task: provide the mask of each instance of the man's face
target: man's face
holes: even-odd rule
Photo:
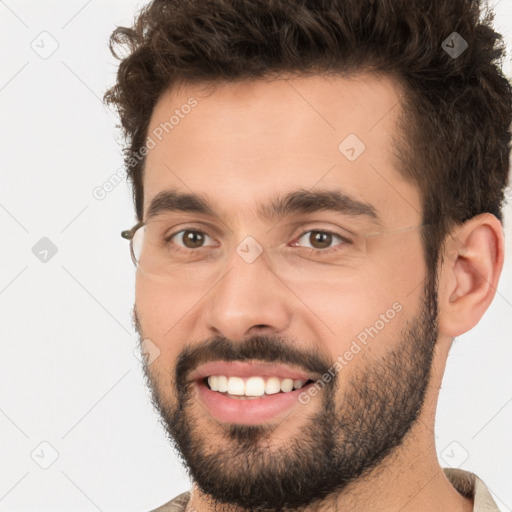
[[[153,233],[166,234],[168,245],[145,245],[147,261],[160,262],[138,266],[134,315],[138,335],[160,354],[144,366],[154,401],[168,431],[200,489],[215,501],[250,508],[278,509],[306,506],[345,486],[373,468],[399,446],[419,414],[427,390],[433,347],[437,338],[435,289],[426,275],[420,229],[403,229],[421,225],[420,197],[416,188],[401,177],[392,154],[400,94],[393,81],[366,75],[351,79],[319,77],[222,85],[206,96],[198,85],[167,92],[154,109],[148,133],[157,143],[147,156],[144,180],[144,216],[155,196],[166,191],[203,196],[215,214],[160,210]],[[268,219],[262,215],[263,206],[296,192],[339,192],[350,198],[341,209],[319,209],[317,200]],[[209,389],[207,376],[219,376],[230,394]],[[258,393],[262,386],[269,393],[255,398],[240,398],[242,391]],[[289,379],[305,381],[307,386],[289,391]],[[184,108],[192,97],[198,102],[193,108]],[[285,391],[273,392],[275,383]],[[152,251],[159,251],[159,257],[151,259]]]

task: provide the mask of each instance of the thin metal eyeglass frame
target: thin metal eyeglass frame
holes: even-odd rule
[[[145,220],[140,222],[136,223],[133,227],[128,230],[125,230],[121,232],[121,237],[130,241],[130,253],[133,264],[134,262],[135,268],[138,265],[134,254],[133,247],[133,239],[135,234],[137,230],[146,224]]]
[[[121,231],[121,237],[130,241],[130,253],[132,261],[136,268],[138,264],[135,257],[133,247],[133,239],[135,234],[138,229],[146,225],[146,221],[140,221],[128,230]],[[430,225],[430,223],[423,224],[402,228],[397,229],[399,230],[393,230],[386,232],[387,231],[365,235],[368,237],[377,236],[383,234],[390,233],[394,233],[398,232],[411,230]]]

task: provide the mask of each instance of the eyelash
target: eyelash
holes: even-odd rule
[[[303,232],[295,240],[300,240],[305,235],[311,232],[332,235],[340,239],[342,243],[338,244],[341,246],[353,243],[348,238],[332,231],[316,229],[310,229]],[[205,235],[212,238],[210,235],[200,230],[188,228],[185,228],[166,237],[164,242],[169,243],[173,238],[181,233],[187,232],[198,233]],[[317,255],[323,255],[340,250],[337,245],[326,249],[319,249],[304,247],[311,253]],[[201,249],[205,249],[210,246],[205,246],[194,249],[185,248],[173,243],[173,250],[180,252],[188,253],[200,250]]]

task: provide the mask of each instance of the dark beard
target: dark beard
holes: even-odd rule
[[[213,449],[201,424],[205,422],[206,412],[199,419],[195,413],[200,410],[193,402],[191,385],[185,382],[191,370],[201,363],[212,360],[246,360],[251,359],[299,365],[308,370],[324,374],[333,365],[321,353],[300,351],[278,339],[262,336],[235,345],[224,338],[215,338],[203,345],[185,348],[178,357],[172,387],[165,386],[165,391],[177,390],[172,404],[166,400],[158,382],[144,365],[147,382],[152,393],[153,405],[160,414],[169,437],[191,478],[210,499],[212,507],[224,511],[243,509],[276,511],[297,510],[320,504],[320,500],[336,493],[377,466],[400,445],[420,414],[429,382],[434,348],[437,337],[437,292],[435,284],[427,278],[420,312],[402,333],[400,343],[379,360],[368,363],[354,380],[343,382],[346,390],[337,404],[335,399],[339,381],[344,378],[343,369],[317,394],[322,400],[322,410],[304,419],[304,426],[296,436],[279,445],[278,451],[272,443],[272,432],[279,426],[270,424],[248,425],[235,424],[220,426],[212,418],[211,425],[225,440],[224,447]],[[371,343],[380,343],[378,337]]]

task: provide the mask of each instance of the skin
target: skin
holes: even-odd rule
[[[154,343],[161,353],[145,370],[163,416],[177,409],[178,395],[173,377],[178,359],[187,343],[196,348],[216,336],[237,345],[255,336],[280,337],[301,354],[311,349],[331,362],[350,348],[351,341],[397,301],[403,308],[337,376],[333,403],[341,405],[359,376],[387,360],[421,310],[426,272],[419,229],[372,239],[367,243],[365,256],[341,265],[324,265],[296,258],[294,274],[282,266],[276,275],[262,257],[248,265],[234,250],[246,236],[253,236],[265,250],[278,243],[288,243],[308,229],[336,230],[338,214],[320,211],[305,217],[300,229],[288,227],[293,219],[284,219],[274,228],[255,214],[258,205],[281,193],[299,189],[340,189],[373,205],[380,215],[383,232],[422,224],[419,190],[401,176],[391,150],[402,89],[389,77],[361,75],[351,78],[291,77],[269,82],[257,81],[223,84],[207,94],[200,85],[183,85],[165,93],[154,108],[148,134],[193,96],[199,104],[148,153],[144,178],[144,208],[161,191],[170,188],[207,195],[219,216],[207,221],[217,227],[224,254],[204,281],[183,266],[171,279],[159,280],[137,270],[134,316],[139,336]],[[382,510],[419,511],[444,510],[463,512],[472,510],[472,500],[460,496],[445,476],[437,459],[434,435],[435,412],[446,361],[453,338],[474,327],[494,297],[503,262],[503,237],[501,223],[491,214],[481,214],[453,230],[447,240],[439,273],[437,334],[428,384],[418,419],[390,454],[340,491],[303,510]],[[311,416],[321,412],[326,387],[306,405],[297,404],[290,413],[270,424],[264,447],[276,455],[288,448],[287,442],[304,431]],[[212,419],[193,393],[186,409],[197,429],[190,431],[197,441],[207,442],[208,454],[219,455],[236,446],[237,440],[228,436],[226,426]],[[242,509],[216,503],[194,483],[188,509],[203,512]],[[366,150],[352,163],[338,149],[338,144],[351,132],[364,142]],[[198,221],[199,215],[179,214],[174,232]],[[375,228],[363,222],[359,227],[362,232],[373,232]]]

